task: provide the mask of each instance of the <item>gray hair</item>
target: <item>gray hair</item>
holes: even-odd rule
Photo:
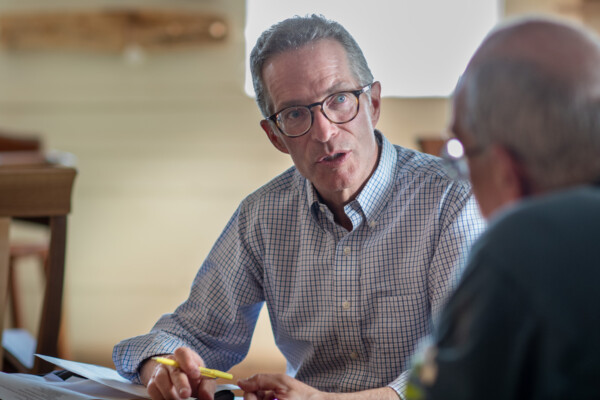
[[[529,61],[498,57],[479,64],[469,70],[460,85],[465,95],[464,109],[459,117],[461,125],[465,127],[478,145],[484,147],[494,143],[503,145],[522,163],[533,186],[538,190],[546,191],[582,183],[589,183],[600,179],[600,97],[597,90],[600,80],[597,73],[584,74],[570,79],[562,79]],[[592,46],[600,55],[600,45],[594,41]],[[593,69],[600,69],[597,59]]]
[[[260,112],[266,117],[276,111],[272,109],[273,105],[264,83],[262,75],[263,66],[269,58],[287,51],[298,49],[308,44],[324,39],[332,39],[338,41],[346,51],[350,69],[360,85],[364,86],[372,82],[373,77],[362,51],[354,39],[343,26],[320,15],[312,15],[303,17],[296,16],[277,23],[261,34],[250,55],[250,65],[256,99]]]

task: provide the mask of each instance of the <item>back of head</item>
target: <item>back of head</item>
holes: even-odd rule
[[[458,88],[464,100],[463,112],[459,117],[477,145],[484,147],[491,144],[501,144],[523,165],[533,190],[541,192],[600,180],[600,45],[596,37],[581,28],[553,20],[539,19],[527,19],[505,25],[490,34],[484,41],[471,60]]]
[[[276,24],[261,34],[250,55],[250,66],[256,98],[259,108],[265,117],[273,113],[272,106],[262,78],[262,71],[265,64],[270,58],[286,51],[298,49],[306,45],[325,39],[335,40],[341,44],[346,51],[350,68],[361,86],[371,83],[373,78],[365,58],[360,48],[354,39],[343,26],[334,21],[328,20],[322,16],[314,15],[302,17],[296,16],[285,20]]]

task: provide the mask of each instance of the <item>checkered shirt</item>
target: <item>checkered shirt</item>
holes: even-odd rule
[[[172,353],[177,347],[186,346],[196,350],[210,368],[226,370],[243,360],[248,351],[259,312],[263,304],[267,306],[276,344],[287,360],[287,374],[323,391],[346,392],[389,386],[401,394],[405,385],[409,360],[420,338],[432,332],[432,318],[440,309],[449,291],[457,280],[463,252],[483,229],[483,223],[467,183],[450,180],[438,158],[393,145],[376,131],[382,149],[378,167],[357,198],[344,207],[354,227],[349,232],[334,223],[333,214],[320,201],[312,185],[293,167],[245,198],[226,226],[195,277],[188,299],[171,314],[163,315],[148,334],[124,340],[114,348],[113,359],[120,374],[139,383],[138,367],[145,359],[157,354]]]

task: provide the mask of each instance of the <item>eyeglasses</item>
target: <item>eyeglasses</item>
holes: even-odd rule
[[[321,101],[304,106],[298,105],[287,107],[270,116],[266,119],[274,122],[279,130],[285,135],[289,137],[298,137],[307,133],[312,128],[314,117],[312,107],[321,106],[321,113],[331,122],[337,124],[343,124],[351,121],[357,116],[359,109],[359,96],[370,89],[372,85],[372,83],[357,90],[338,92],[330,95]]]
[[[456,138],[452,138],[447,140],[441,150],[441,156],[446,166],[446,170],[453,179],[468,180],[469,178],[469,170],[467,160],[467,156],[472,157],[482,153],[486,149],[482,147],[475,148],[471,150],[466,150],[462,143]]]

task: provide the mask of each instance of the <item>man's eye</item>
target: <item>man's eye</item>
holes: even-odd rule
[[[344,103],[347,99],[347,94],[343,93],[335,96],[335,102],[338,103]]]
[[[286,111],[283,115],[283,119],[286,121],[290,121],[298,119],[303,117],[305,113],[304,113],[302,109],[293,109]]]
[[[331,96],[326,102],[326,107],[333,109],[339,108],[339,107],[347,104],[348,102],[348,93],[343,92],[345,93],[338,93]]]

